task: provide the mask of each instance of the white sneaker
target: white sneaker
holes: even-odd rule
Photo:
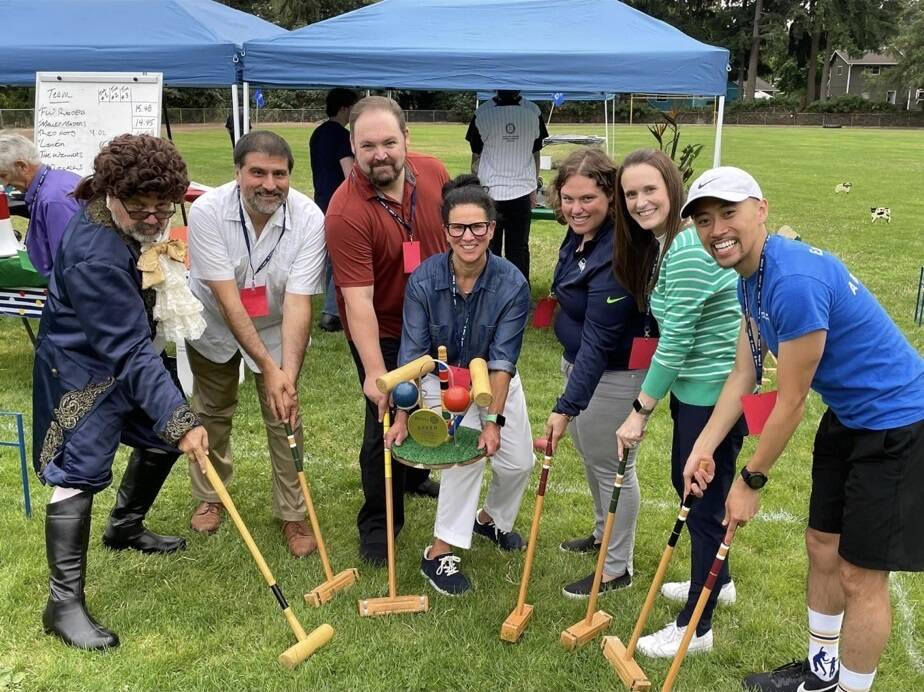
[[[671,622],[662,629],[650,635],[640,638],[637,644],[637,650],[646,656],[653,658],[673,658],[679,649],[680,644],[687,627],[678,627],[675,622]],[[694,635],[690,642],[687,652],[688,654],[711,651],[713,647],[713,634],[711,629],[701,636]]]
[[[666,599],[686,603],[691,583],[689,580],[681,582],[672,582],[664,583],[661,588],[661,593]],[[727,605],[735,604],[737,595],[734,580],[730,581],[721,588],[718,598],[718,604]]]

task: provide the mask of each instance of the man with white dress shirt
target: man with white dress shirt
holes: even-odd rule
[[[237,404],[240,360],[242,356],[254,376],[268,439],[273,481],[272,513],[279,519],[291,553],[299,558],[315,550],[317,543],[304,519],[305,509],[284,428],[289,422],[301,447],[303,439],[298,403],[297,382],[310,335],[312,295],[323,293],[325,251],[323,214],[311,199],[289,187],[294,160],[289,144],[270,131],[253,131],[240,139],[234,149],[235,180],[204,194],[193,204],[189,216],[190,287],[203,304],[207,326],[201,338],[186,344],[193,377],[192,405],[209,434],[213,465],[225,484],[231,480],[233,469],[230,450],[231,421]],[[222,506],[211,485],[195,463],[189,465],[193,496],[199,503],[190,522],[194,531],[211,534],[220,526]]]

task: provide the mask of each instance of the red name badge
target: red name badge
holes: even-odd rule
[[[240,289],[240,295],[241,301],[245,310],[250,317],[260,317],[267,316],[269,312],[268,302],[266,290],[266,286],[257,286],[252,288],[244,288]]]
[[[420,265],[421,259],[421,253],[419,241],[403,241],[402,246],[404,271],[407,275],[411,273]]]
[[[658,344],[658,339],[649,337],[637,337],[633,339],[627,369],[645,369],[649,368]]]
[[[741,400],[744,416],[750,435],[758,436],[761,433],[775,405],[777,398],[778,391],[758,393],[742,396]]]
[[[449,366],[450,368],[451,381],[454,386],[460,386],[469,389],[471,386],[471,377],[469,369],[455,366]]]
[[[552,296],[546,296],[538,301],[534,314],[532,324],[533,328],[546,328],[551,325],[554,312],[557,302],[556,298]]]

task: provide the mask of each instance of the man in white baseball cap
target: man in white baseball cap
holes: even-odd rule
[[[727,494],[725,524],[734,529],[752,519],[759,510],[761,489],[802,419],[810,389],[817,391],[828,408],[821,419],[813,448],[812,485],[805,539],[808,556],[807,594],[809,643],[806,659],[745,678],[745,688],[778,692],[869,691],[890,631],[889,572],[924,570],[924,410],[924,361],[866,287],[834,255],[797,241],[766,233],[768,206],[754,177],[735,167],[706,170],[692,185],[681,215],[692,217],[702,244],[721,267],[732,267],[740,275],[738,293],[743,312],[735,365],[684,469],[685,491],[699,495],[712,478],[711,462],[714,449],[744,412],[749,424],[763,411],[759,444]],[[762,381],[763,358],[769,349],[778,360],[776,399],[751,397]]]

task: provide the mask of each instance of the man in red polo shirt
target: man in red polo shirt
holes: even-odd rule
[[[338,307],[366,401],[364,436],[359,457],[365,501],[357,516],[361,557],[373,566],[386,564],[386,532],[382,419],[389,399],[375,385],[376,378],[396,367],[402,324],[402,310],[407,277],[424,258],[447,250],[440,212],[443,185],[450,179],[444,165],[435,157],[407,152],[409,136],[403,111],[393,99],[376,96],[362,98],[352,109],[350,119],[351,143],[356,160],[350,175],[332,196],[325,219],[326,237],[337,288]],[[395,464],[393,468],[395,534],[403,527],[403,489],[432,484],[423,472]]]

